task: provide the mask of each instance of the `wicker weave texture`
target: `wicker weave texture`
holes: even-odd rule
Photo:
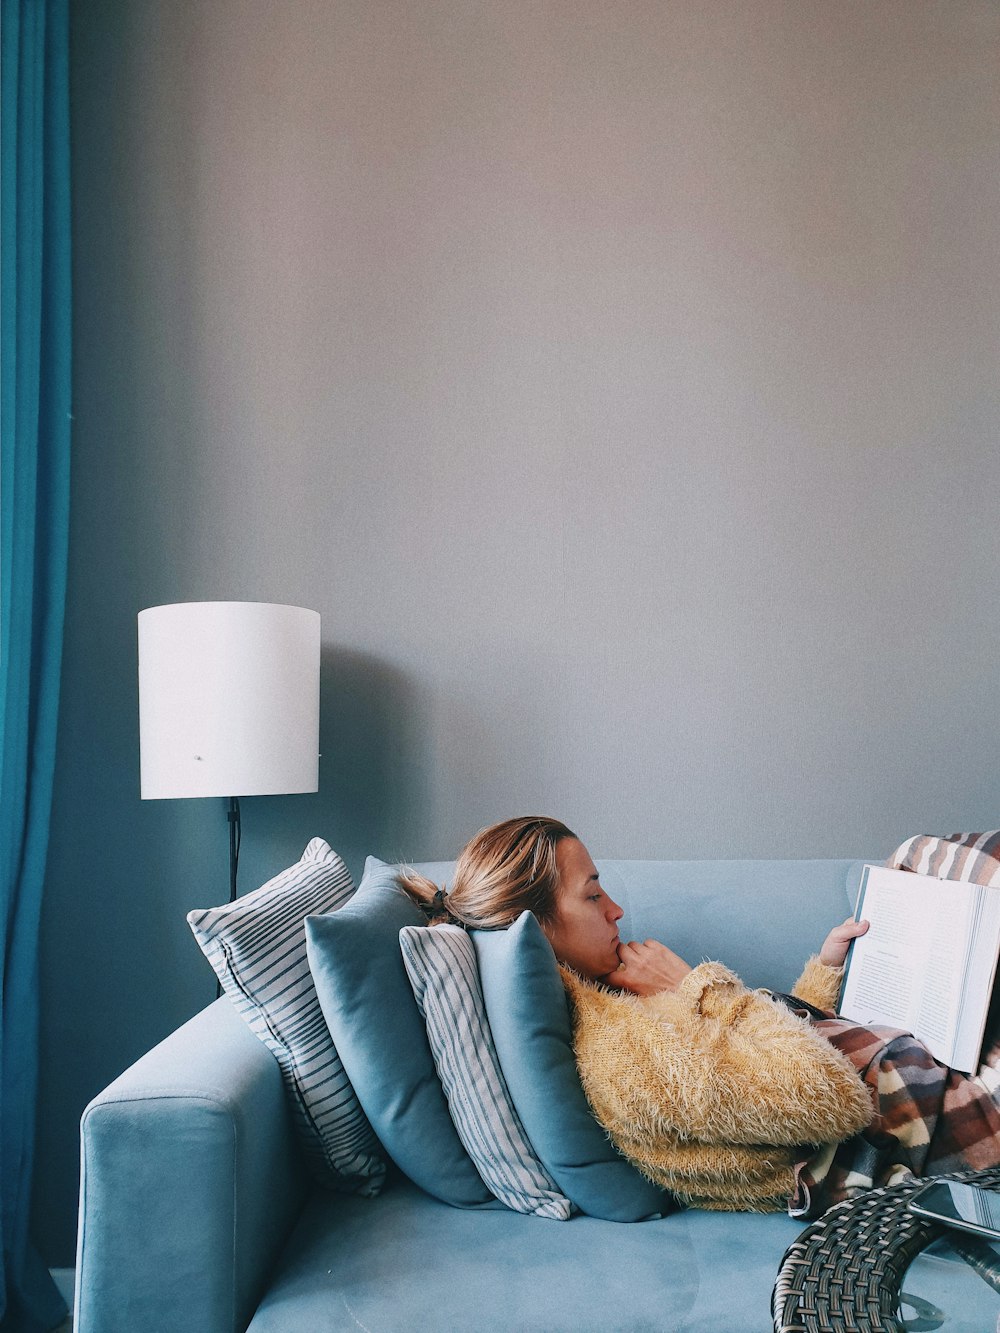
[[[786,1251],[779,1269],[772,1297],[772,1314],[775,1333],[903,1333],[904,1327],[897,1315],[900,1288],[904,1273],[917,1254],[946,1229],[913,1215],[907,1208],[908,1199],[928,1181],[920,1179],[871,1191],[837,1205],[810,1226]],[[943,1178],[970,1182],[1000,1191],[1000,1167],[984,1171],[956,1173]]]

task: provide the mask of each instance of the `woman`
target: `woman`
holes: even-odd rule
[[[533,912],[553,947],[574,1012],[574,1046],[582,1082],[595,1114],[617,1146],[645,1175],[671,1189],[685,1202],[708,1208],[776,1210],[786,1207],[797,1216],[811,1216],[858,1188],[899,1178],[1000,1162],[1000,1112],[987,1085],[945,1069],[910,1034],[849,1024],[833,1014],[849,943],[869,927],[850,918],[830,931],[819,953],[808,961],[791,998],[750,991],[720,963],[706,962],[694,968],[659,941],[622,941],[617,928],[623,911],[605,892],[587,849],[565,824],[545,817],[510,819],[482,831],[461,851],[449,892],[411,872],[400,879],[434,924],[445,920],[478,929],[506,928],[525,910]]]

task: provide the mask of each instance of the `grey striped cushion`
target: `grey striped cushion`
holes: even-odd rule
[[[466,933],[454,925],[429,927],[407,926],[400,931],[400,947],[416,1000],[424,1017],[433,1058],[459,1136],[489,1189],[512,1210],[560,1220],[568,1219],[573,1208],[536,1157],[510,1099],[496,1055],[485,1012],[473,944]]]
[[[320,837],[310,840],[300,861],[252,892],[218,908],[191,911],[186,917],[197,940],[243,1019],[276,1058],[292,1102],[299,1139],[314,1173],[337,1188],[370,1196],[380,1192],[386,1167],[381,1150],[346,1075],[323,1018],[307,962],[304,925],[306,915],[333,912],[354,893],[354,884],[342,859]]]

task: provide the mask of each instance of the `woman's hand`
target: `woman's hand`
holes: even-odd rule
[[[620,961],[618,969],[600,979],[608,986],[644,996],[675,990],[682,980],[692,969],[685,961],[661,943],[653,939],[641,943],[634,941],[620,944],[618,950]]]
[[[840,925],[831,930],[823,944],[819,957],[821,963],[831,967],[841,967],[844,963],[852,940],[867,932],[870,923],[866,920],[857,921],[853,917],[849,917]]]

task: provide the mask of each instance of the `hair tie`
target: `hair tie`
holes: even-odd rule
[[[437,888],[431,899],[421,903],[420,907],[429,919],[442,915],[450,915],[446,900],[446,891],[442,888]]]

